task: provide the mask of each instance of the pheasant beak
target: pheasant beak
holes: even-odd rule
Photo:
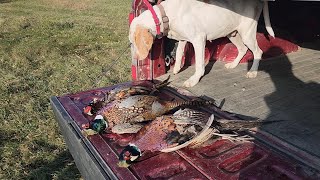
[[[120,161],[119,161],[117,165],[120,167],[121,167],[127,168],[131,165],[129,164],[124,160]]]

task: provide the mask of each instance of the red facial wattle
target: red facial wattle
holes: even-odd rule
[[[83,112],[86,114],[90,114],[90,113],[92,109],[92,107],[90,106],[86,106],[85,108],[84,106]]]

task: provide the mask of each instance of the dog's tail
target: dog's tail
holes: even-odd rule
[[[271,35],[272,37],[276,37],[275,36],[274,32],[271,26],[269,13],[268,2],[269,1],[264,1],[263,14],[265,23],[266,29],[270,36]]]

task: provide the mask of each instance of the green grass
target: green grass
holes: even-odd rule
[[[131,80],[130,66],[131,62],[129,51],[122,55],[118,63],[111,68],[108,68],[122,52],[128,43],[128,16],[131,6],[131,0],[10,0],[0,0],[0,111],[0,179],[82,179],[67,148],[51,109],[49,99],[52,95],[60,95],[106,86],[117,83]]]

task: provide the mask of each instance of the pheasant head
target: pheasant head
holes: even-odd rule
[[[108,127],[108,123],[106,121],[103,117],[104,116],[98,115],[97,115],[94,120],[88,123],[82,124],[82,128],[85,129],[82,131],[84,135],[87,135],[85,136],[101,133]]]
[[[133,144],[129,144],[123,149],[119,156],[119,160],[118,165],[120,167],[129,167],[131,163],[138,159],[141,155],[141,151],[140,150],[137,146]]]

